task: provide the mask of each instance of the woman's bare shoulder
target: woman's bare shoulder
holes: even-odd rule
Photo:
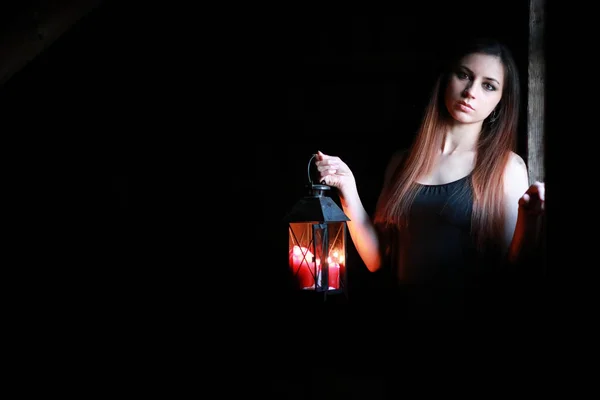
[[[518,195],[522,194],[528,185],[528,171],[527,166],[523,158],[518,154],[511,151],[505,170],[504,176],[505,180],[505,187],[507,191],[514,192]]]
[[[522,175],[523,173],[527,173],[527,166],[524,160],[520,155],[513,151],[511,151],[509,157],[505,172],[506,175],[514,177],[515,176]]]

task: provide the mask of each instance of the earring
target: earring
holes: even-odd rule
[[[499,114],[497,110],[498,109],[494,109],[494,110],[490,115],[488,120],[489,124],[492,124],[496,122],[498,118]]]

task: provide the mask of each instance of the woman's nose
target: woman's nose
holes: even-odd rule
[[[475,97],[472,88],[472,86],[468,86],[464,89],[463,93],[463,97],[468,98],[474,99]]]

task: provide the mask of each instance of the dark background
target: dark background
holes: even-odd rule
[[[95,248],[93,261],[86,249],[79,256],[98,267],[97,274],[127,295],[145,290],[139,281],[153,286],[172,285],[168,292],[182,284],[193,294],[194,281],[225,277],[242,303],[285,297],[287,227],[281,219],[304,193],[310,156],[318,150],[343,158],[354,171],[364,205],[372,213],[388,158],[397,149],[408,146],[420,121],[440,57],[449,43],[466,36],[494,35],[511,47],[519,67],[523,85],[520,154],[525,158],[528,43],[528,1],[446,3],[372,13],[349,9],[349,13],[258,9],[195,15],[187,8],[156,6],[135,7],[129,3],[107,1],[80,21],[48,49],[7,82],[1,89],[5,116],[23,133],[29,159],[37,161],[33,176],[49,178],[47,208],[58,207],[73,217],[71,233],[77,241],[88,238],[78,249]],[[358,294],[371,287],[372,278],[349,243],[349,288]],[[205,270],[217,260],[222,266]]]
[[[1,103],[11,153],[18,157],[11,170],[19,173],[19,188],[11,198],[27,203],[26,214],[39,218],[44,247],[36,248],[53,283],[42,287],[55,298],[60,297],[81,316],[110,321],[123,336],[126,327],[143,320],[155,335],[185,324],[199,343],[201,334],[236,339],[227,344],[252,355],[246,361],[255,372],[257,342],[249,337],[263,326],[283,357],[300,332],[289,330],[288,320],[307,316],[304,310],[282,311],[288,296],[285,283],[287,228],[280,220],[305,190],[307,161],[316,150],[340,156],[353,168],[366,209],[372,212],[386,162],[393,151],[410,143],[429,93],[436,64],[448,43],[461,36],[490,35],[503,39],[513,50],[525,87],[527,80],[528,1],[420,3],[374,12],[365,8],[325,9],[296,4],[279,7],[238,6],[220,10],[158,5],[137,5],[106,1],[0,88]],[[559,139],[582,132],[558,127],[566,120],[573,122],[558,99],[576,99],[575,90],[589,85],[575,78],[586,72],[569,66],[579,35],[567,40],[562,10],[550,2],[547,17],[548,94],[552,96],[547,109],[548,157],[557,160],[564,154],[576,154],[575,171],[585,159],[580,141]],[[399,391],[392,371],[365,378],[360,372],[372,370],[368,364],[345,377],[337,375],[330,387],[324,381],[281,378],[273,387],[281,398],[310,398],[315,390],[360,397],[379,398]],[[373,351],[411,348],[393,335],[397,327],[369,332],[394,319],[375,310],[351,315],[353,331],[347,330],[348,315],[341,311],[331,323],[338,338],[365,330],[377,337],[355,335],[370,345],[335,350],[356,358]],[[553,202],[549,205],[551,233],[568,219],[567,200],[572,200],[571,181],[560,177],[563,167],[554,169],[550,163],[546,181],[553,184]],[[349,265],[351,295],[360,300],[375,294],[376,284],[350,246]],[[579,261],[586,236],[574,228],[550,249]],[[559,289],[535,302],[540,314],[559,313],[572,286],[562,280]],[[527,159],[524,143],[526,124],[520,126],[520,154]],[[561,81],[569,90],[570,96],[560,97]],[[430,370],[426,359],[419,370],[427,377]],[[449,339],[432,336],[430,345]],[[147,360],[157,355],[143,347]],[[224,356],[223,364],[241,366]],[[389,359],[385,353],[376,353],[376,360]],[[145,335],[135,335],[135,342],[143,343]],[[556,281],[567,279],[563,270]],[[527,92],[523,91],[523,111]]]

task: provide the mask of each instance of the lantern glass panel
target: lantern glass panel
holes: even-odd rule
[[[326,223],[308,222],[289,223],[289,266],[295,282],[299,288],[306,290],[327,291],[336,291],[344,289],[346,281],[346,222],[332,222]]]

